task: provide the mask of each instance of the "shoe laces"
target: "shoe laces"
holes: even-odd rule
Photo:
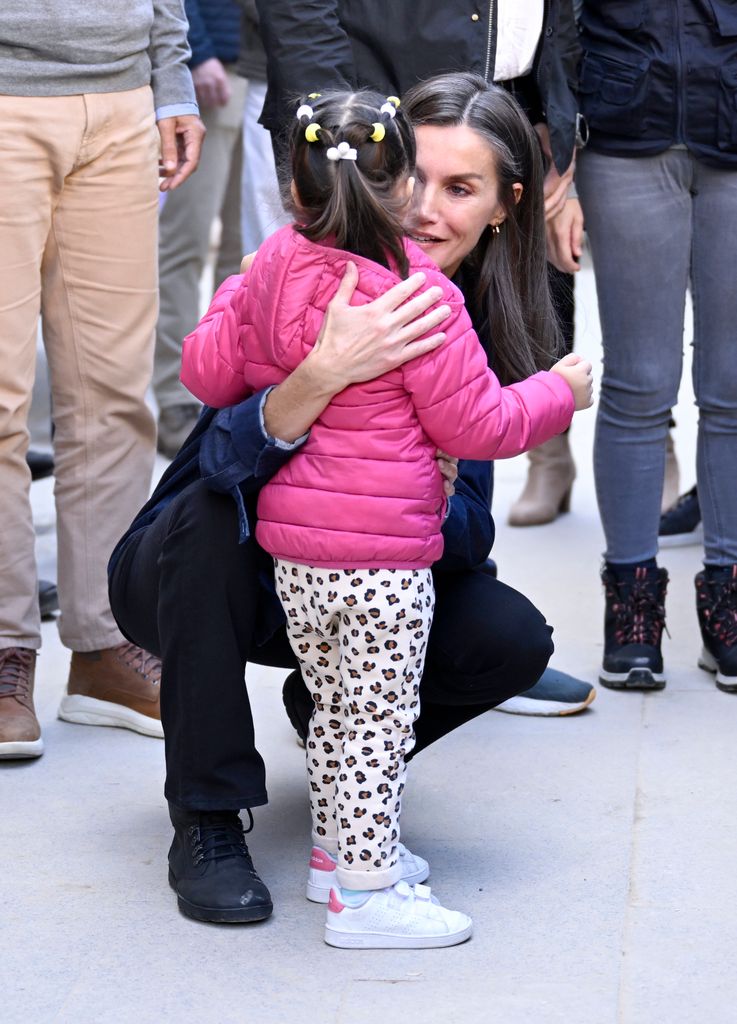
[[[251,811],[247,809],[249,820],[249,828],[245,830],[239,815],[235,812],[227,814],[203,812],[200,816],[200,823],[188,826],[187,833],[191,848],[193,864],[197,865],[203,862],[212,862],[232,857],[246,858],[251,866],[250,857],[244,836],[253,829],[253,818]]]
[[[116,655],[123,664],[132,669],[153,685],[159,685],[161,674],[161,662],[159,658],[130,642],[125,642],[116,647]]]
[[[0,651],[0,697],[11,696],[23,700],[30,699],[31,676],[36,654],[34,650],[18,647],[12,647]]]
[[[616,620],[615,635],[617,643],[621,645],[638,644],[649,646],[658,646],[665,626],[665,583],[660,594],[659,580],[655,578],[644,568],[638,568],[635,572],[634,580],[608,580],[606,585],[608,594],[614,599],[611,608]]]
[[[732,569],[732,576],[725,580],[709,580],[704,573],[698,576],[698,600],[702,610],[705,622],[714,637],[727,646],[733,646],[737,641],[737,564]]]

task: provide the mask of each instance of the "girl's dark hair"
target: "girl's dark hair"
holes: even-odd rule
[[[537,135],[516,101],[505,91],[470,73],[455,73],[438,76],[414,86],[403,99],[403,106],[413,126],[469,126],[487,143],[493,153],[498,182],[498,200],[506,215],[497,235],[487,226],[473,251],[465,258],[461,272],[475,281],[475,294],[467,296],[480,313],[479,334],[489,334],[493,367],[504,384],[522,379],[540,369],[548,369],[561,353],[560,333],[549,290],[546,254],[542,155]],[[518,182],[523,186],[522,198],[516,204],[512,185]]]
[[[290,147],[292,176],[297,193],[297,201],[286,199],[297,222],[296,229],[312,241],[328,239],[337,247],[367,258],[398,271],[405,278],[408,272],[408,262],[403,243],[404,229],[402,221],[407,201],[398,185],[413,172],[415,157],[414,135],[405,114],[393,104],[394,116],[381,109],[388,99],[374,91],[362,90],[355,92],[332,92],[306,98],[301,102],[311,108],[312,116],[305,114],[295,120]],[[343,141],[356,150],[357,160],[329,160],[326,152]],[[372,135],[380,136],[380,141],[372,141]]]

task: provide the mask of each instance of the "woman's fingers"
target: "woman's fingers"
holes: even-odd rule
[[[256,252],[251,252],[253,253],[246,254],[242,259],[240,267],[240,273],[244,274],[248,272],[257,254]]]
[[[343,277],[335,294],[332,299],[330,304],[340,304],[349,305],[358,283],[359,276],[357,266],[352,262],[348,262]]]
[[[426,276],[423,272],[418,271],[403,281],[394,286],[375,301],[376,306],[383,312],[393,312],[406,302],[421,287],[425,284]]]
[[[398,344],[405,345],[415,341],[428,332],[432,331],[441,326],[451,313],[450,307],[444,305],[430,311],[423,316],[417,317],[397,331],[396,338]]]

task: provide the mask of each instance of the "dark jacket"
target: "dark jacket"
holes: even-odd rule
[[[733,0],[584,0],[581,18],[582,62],[580,76],[580,102],[589,127],[591,149],[618,156],[652,155],[677,144],[685,144],[695,156],[717,166],[737,166],[737,2]]]
[[[236,0],[243,12],[241,27],[241,47],[236,69],[238,74],[248,79],[260,82],[265,82],[267,73],[266,66],[266,54],[261,39],[258,13],[255,0]]]
[[[454,0],[450,4],[429,0],[305,0],[256,0],[260,15],[262,35],[268,56],[268,92],[261,120],[277,139],[281,137],[295,110],[294,101],[300,95],[320,88],[369,86],[389,94],[401,94],[418,81],[447,71],[470,70],[489,79],[495,63],[496,0]],[[569,83],[573,69],[565,64],[576,38],[571,0],[545,0],[544,24],[531,75],[538,93],[540,115],[548,122],[555,164],[562,172],[571,162],[575,143],[577,103]]]
[[[234,63],[238,57],[240,38],[240,9],[235,0],[185,0],[185,10],[189,23],[188,38],[192,52],[189,66],[193,68],[214,57],[220,60],[223,64]]]

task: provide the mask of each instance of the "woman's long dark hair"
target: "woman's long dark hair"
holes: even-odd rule
[[[475,324],[480,334],[488,333],[494,369],[504,384],[525,378],[540,369],[547,369],[562,355],[558,324],[549,293],[546,253],[542,157],[537,135],[516,101],[503,90],[486,82],[482,77],[468,73],[455,73],[435,77],[413,87],[403,99],[403,107],[413,126],[469,126],[490,146],[499,183],[498,200],[505,214],[498,236],[487,226],[473,251],[465,259],[461,270],[474,281],[474,294],[468,297],[478,310],[482,322]],[[522,198],[516,203],[512,185],[518,182],[523,186]]]
[[[313,241],[331,240],[337,247],[398,270],[402,277],[408,276],[408,262],[403,243],[404,231],[403,222],[407,200],[401,185],[413,172],[415,157],[414,134],[403,111],[390,102],[391,114],[387,109],[387,98],[368,89],[352,93],[336,91],[304,99],[303,103],[309,111],[295,120],[290,146],[292,177],[298,195],[296,203],[288,201],[297,222],[296,229]],[[328,159],[328,151],[344,142],[356,151],[356,160]]]

